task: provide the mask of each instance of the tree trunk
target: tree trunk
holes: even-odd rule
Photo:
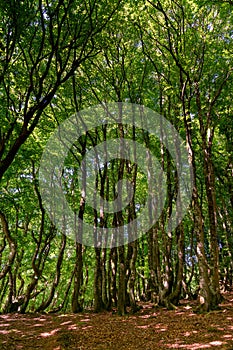
[[[203,147],[204,167],[205,183],[207,198],[209,219],[210,229],[210,243],[211,261],[210,265],[211,281],[211,287],[212,299],[211,303],[213,308],[218,306],[222,299],[220,292],[219,275],[219,248],[218,244],[217,223],[217,209],[215,189],[214,172],[211,156],[211,150],[213,134],[209,141],[209,145],[207,148],[205,135],[203,135]]]
[[[103,307],[102,292],[102,273],[101,254],[101,248],[95,248],[95,268],[94,287],[94,310],[95,312],[99,312],[102,311]]]
[[[125,315],[126,311],[126,294],[125,275],[125,251],[124,246],[120,246],[118,249],[119,261],[119,274],[118,293],[118,297],[117,304],[118,314],[121,315]]]

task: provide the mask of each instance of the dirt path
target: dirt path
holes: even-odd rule
[[[164,309],[155,309],[152,304],[142,304],[143,308],[137,314],[120,317],[111,313],[94,314],[89,312],[75,315],[71,314],[63,315],[31,314],[22,315],[16,314],[0,315],[0,349],[8,350],[29,349],[58,350],[71,349],[87,350],[91,349],[116,350],[131,350],[182,349],[189,350],[212,349],[233,349],[233,294],[228,293],[224,302],[221,306],[221,310],[202,315],[193,314],[192,307],[185,301],[176,311],[168,311]]]

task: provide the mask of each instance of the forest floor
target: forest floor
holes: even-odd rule
[[[189,350],[212,349],[233,349],[233,293],[226,293],[220,309],[206,314],[194,314],[193,309],[193,304],[186,300],[182,301],[180,306],[174,312],[161,308],[154,308],[152,304],[146,303],[141,304],[142,309],[133,315],[121,316],[107,312],[98,314],[90,312],[86,312],[78,314],[14,314],[0,315],[0,350],[32,349],[55,350],[71,349],[86,350],[92,349],[107,350],[131,350],[182,349]]]

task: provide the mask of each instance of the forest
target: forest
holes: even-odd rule
[[[0,9],[0,155],[0,315],[43,314],[49,315],[68,314],[77,315],[88,310],[96,313],[108,313],[122,317],[139,313],[145,304],[173,313],[184,301],[193,304],[195,315],[218,312],[227,295],[233,291],[233,80],[233,2],[225,0],[113,0],[40,0],[34,1],[0,0]],[[108,345],[108,347],[88,347],[95,349],[122,349]]]

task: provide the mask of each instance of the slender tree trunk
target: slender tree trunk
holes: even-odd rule
[[[10,248],[10,251],[7,264],[6,263],[3,269],[0,273],[0,279],[4,278],[11,269],[11,267],[13,264],[16,256],[17,248],[17,243],[15,239],[12,236],[10,232],[8,222],[6,217],[3,212],[0,212],[0,218],[4,236],[5,236]]]
[[[203,217],[199,203],[197,184],[196,166],[194,154],[192,144],[192,138],[190,130],[190,122],[187,121],[188,114],[186,113],[184,107],[184,119],[186,131],[186,138],[188,147],[189,155],[193,170],[193,199],[194,221],[194,233],[197,240],[197,254],[199,270],[199,287],[200,285],[199,298],[200,305],[199,307],[200,311],[209,311],[211,308],[211,299],[212,297],[210,289],[209,268],[206,256],[205,249],[205,243],[204,228]]]
[[[95,248],[95,268],[94,287],[94,310],[95,312],[99,312],[103,309],[102,290],[102,272],[101,253],[101,248]]]
[[[175,287],[173,291],[169,297],[170,302],[175,305],[178,305],[181,296],[182,286],[184,267],[184,228],[182,224],[181,224],[176,228],[177,242],[177,266],[176,270]]]
[[[132,255],[130,261],[130,275],[128,284],[129,294],[130,303],[131,309],[135,313],[138,309],[136,302],[135,295],[135,291],[136,273],[136,267],[137,251],[138,243],[139,242],[135,241],[131,243],[132,249]]]
[[[220,294],[219,271],[219,252],[217,228],[217,209],[215,189],[214,172],[211,156],[211,152],[210,148],[211,146],[209,141],[209,147],[207,147],[206,143],[204,138],[203,143],[204,170],[205,179],[205,183],[207,198],[210,229],[210,240],[211,262],[210,266],[211,272],[211,277],[212,307],[214,308],[218,306],[222,299]]]
[[[204,167],[204,172],[206,193],[207,197],[210,231],[210,255],[211,253],[210,262],[210,281],[211,299],[209,308],[213,309],[217,307],[221,299],[219,280],[219,253],[217,233],[217,210],[215,188],[214,173],[212,161],[212,155],[211,153],[214,134],[214,128],[211,124],[211,106],[206,114],[206,121],[204,124],[203,111],[201,101],[200,91],[198,82],[196,86],[195,92],[196,96],[196,102],[198,109],[198,113],[200,128],[200,132],[202,139],[202,147]]]
[[[42,302],[42,303],[36,310],[36,312],[40,312],[45,310],[45,309],[49,307],[49,306],[52,302],[54,297],[55,291],[59,283],[61,274],[61,266],[63,261],[64,253],[66,245],[66,236],[67,235],[63,234],[59,253],[56,266],[56,272],[49,295],[46,301]]]
[[[108,299],[108,294],[107,285],[108,287],[107,280],[106,261],[107,256],[107,252],[106,248],[103,248],[102,251],[102,299],[104,307],[104,309],[107,309],[109,304]]]
[[[112,247],[110,251],[109,262],[109,269],[110,273],[109,282],[110,286],[109,287],[110,294],[109,301],[109,307],[113,306],[111,305],[117,306],[117,282],[118,262],[118,254],[117,249],[115,246],[113,249]]]
[[[118,314],[121,315],[125,315],[126,311],[126,294],[125,275],[125,251],[124,246],[120,246],[118,249],[119,261],[119,273],[118,292],[118,297],[117,304]]]

